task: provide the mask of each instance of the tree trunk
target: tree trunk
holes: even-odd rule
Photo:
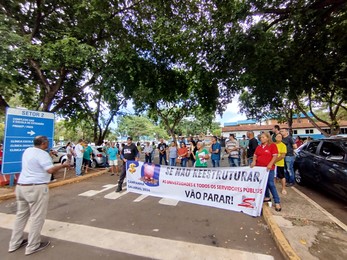
[[[329,137],[330,135],[317,124],[307,113],[300,105],[298,101],[296,101],[298,110],[302,112],[314,127],[318,129],[325,137]],[[328,125],[329,127],[331,126],[329,125]]]

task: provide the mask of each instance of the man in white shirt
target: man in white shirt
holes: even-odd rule
[[[51,174],[65,167],[69,167],[69,163],[53,165],[52,160],[48,152],[46,151],[49,145],[48,137],[42,136],[38,136],[34,138],[34,147],[27,148],[24,152],[22,158],[22,168],[16,188],[17,212],[8,252],[11,253],[24,246],[26,246],[25,255],[29,255],[42,250],[50,244],[51,241],[41,242],[41,231],[46,218],[49,196],[48,184],[51,178]],[[28,239],[23,238],[24,229],[30,216],[31,220],[31,224],[29,232]]]
[[[228,141],[226,144],[226,150],[228,154],[228,158],[230,167],[235,167],[233,166],[239,167],[239,144],[237,140],[235,139],[234,134],[230,134],[230,136]]]
[[[75,172],[76,170],[76,176],[82,176],[81,169],[82,171],[82,166],[84,150],[85,149],[83,145],[84,143],[83,139],[80,139],[75,147],[76,161],[76,167]]]

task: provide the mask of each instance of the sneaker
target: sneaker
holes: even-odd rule
[[[122,191],[122,185],[118,185],[118,186],[115,192],[119,192]]]
[[[48,242],[41,242],[38,248],[29,253],[25,253],[25,255],[30,255],[43,250],[50,245],[50,241],[46,241]]]
[[[114,176],[114,173],[111,173],[111,176]]]
[[[22,247],[26,246],[28,244],[28,240],[27,239],[23,239],[21,243],[16,249],[12,250],[8,250],[9,254],[10,253],[14,252]]]
[[[57,180],[58,179],[53,179],[49,182],[56,182]]]

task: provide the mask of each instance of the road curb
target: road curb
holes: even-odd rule
[[[79,182],[84,180],[102,175],[108,172],[108,169],[107,169],[94,173],[92,173],[78,177],[76,177],[60,181],[54,182],[48,184],[49,188],[54,188],[69,184]],[[3,201],[9,199],[15,198],[15,193],[14,191],[8,194],[0,195],[0,201]]]
[[[276,222],[268,206],[264,204],[263,207],[263,216],[268,226],[276,244],[278,247],[284,258],[288,260],[300,260],[301,258],[299,257],[291,246]]]

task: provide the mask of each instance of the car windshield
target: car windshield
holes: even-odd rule
[[[303,148],[307,151],[311,153],[315,154],[318,146],[319,145],[319,141],[311,141],[311,142],[307,144],[306,148]]]

